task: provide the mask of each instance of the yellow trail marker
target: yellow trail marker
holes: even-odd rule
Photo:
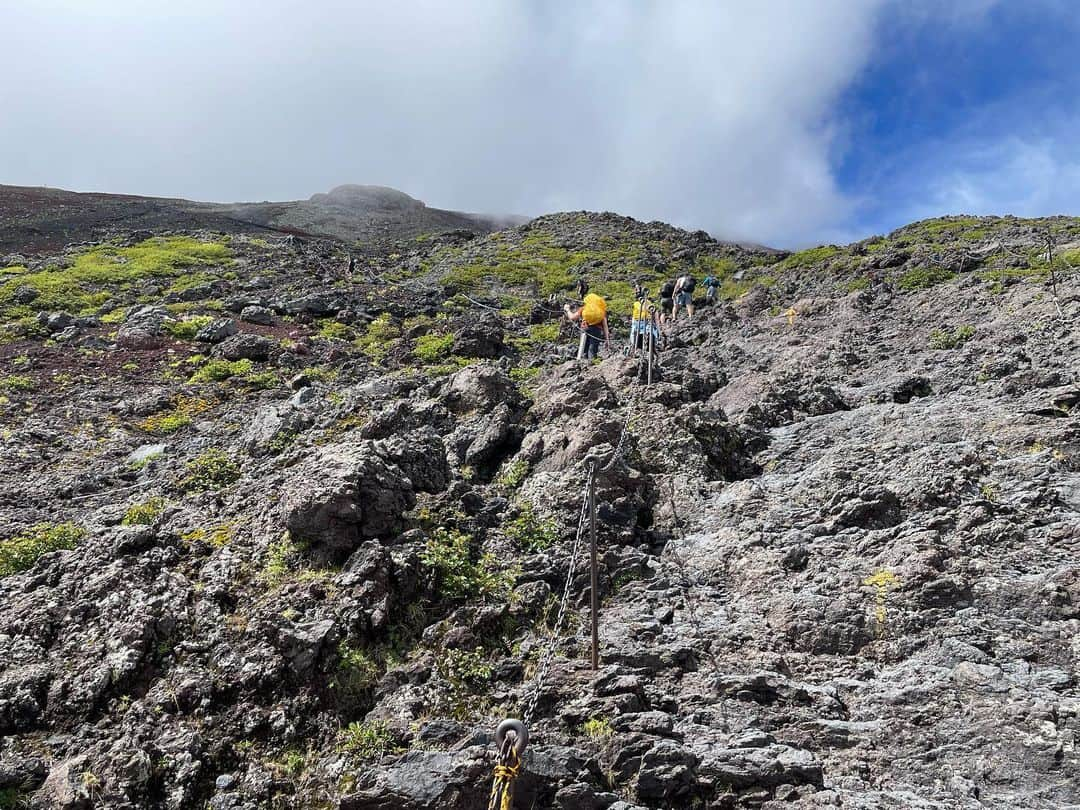
[[[788,320],[789,326],[792,326],[796,317],[798,313],[793,307],[789,307],[784,314],[785,314]]]

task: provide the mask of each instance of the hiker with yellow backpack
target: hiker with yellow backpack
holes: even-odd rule
[[[594,293],[589,293],[584,296],[583,306],[576,310],[572,309],[568,304],[565,308],[565,314],[570,321],[578,321],[581,329],[581,337],[577,357],[579,359],[595,359],[599,353],[601,339],[607,344],[610,340],[606,301],[600,296]]]
[[[643,349],[647,342],[646,338],[651,330],[655,346],[660,342],[659,322],[659,315],[654,306],[648,299],[647,291],[639,287],[637,291],[638,295],[633,305],[630,329],[630,352]]]

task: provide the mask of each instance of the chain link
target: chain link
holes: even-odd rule
[[[588,509],[588,499],[587,494],[596,470],[595,465],[590,465],[581,509],[579,515],[579,522],[572,547],[560,606],[552,635],[539,660],[535,686],[524,713],[523,722],[528,728],[536,708],[540,695],[554,656],[566,615],[572,585],[577,565],[577,560],[587,523]]]
[[[629,428],[634,409],[634,397],[632,393],[630,400],[626,406],[626,414],[614,452],[611,458],[601,470],[606,471],[611,470],[625,455],[627,447],[627,438],[630,432]]]

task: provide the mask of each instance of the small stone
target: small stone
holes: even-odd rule
[[[236,781],[235,777],[231,774],[222,774],[216,778],[215,783],[216,788],[223,791],[231,789],[234,785]]]

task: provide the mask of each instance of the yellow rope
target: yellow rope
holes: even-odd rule
[[[508,757],[509,764],[499,763],[495,765],[493,785],[488,810],[512,810],[513,788],[513,781],[520,775],[522,766],[515,750],[510,746]]]

